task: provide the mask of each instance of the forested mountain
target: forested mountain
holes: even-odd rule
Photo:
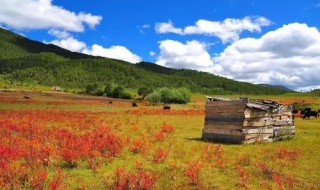
[[[182,69],[172,69],[160,66],[152,63],[142,62],[138,64],[132,64],[123,61],[105,58],[91,56],[79,53],[71,52],[54,45],[50,45],[28,39],[24,37],[4,29],[0,28],[0,76],[9,84],[19,83],[20,85],[29,84],[37,84],[47,86],[60,86],[64,88],[71,88],[84,89],[87,85],[92,84],[103,85],[110,82],[128,88],[137,89],[141,87],[146,87],[154,89],[164,87],[174,88],[175,87],[184,87],[188,88],[193,92],[197,92],[209,94],[281,94],[289,91],[269,86],[254,85],[249,83],[240,82],[217,76],[208,73]]]
[[[294,90],[288,88],[282,85],[275,85],[263,84],[259,84],[260,86],[271,87],[272,87],[284,90],[290,92],[294,92]]]

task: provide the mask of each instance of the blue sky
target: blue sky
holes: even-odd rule
[[[320,0],[154,0],[150,1],[142,0],[83,0],[79,1],[71,0],[0,0],[0,26],[16,32],[34,40],[57,45],[72,51],[124,60],[134,64],[141,61],[146,61],[172,68],[183,68],[203,71],[237,80],[257,83],[280,84],[296,90],[308,90],[320,87]]]

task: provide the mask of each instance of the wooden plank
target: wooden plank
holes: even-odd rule
[[[243,134],[241,130],[237,130],[223,129],[219,129],[205,128],[204,130],[203,128],[203,133],[221,134],[223,134],[235,136],[243,136]]]
[[[260,118],[248,118],[244,119],[243,126],[246,127],[260,127],[265,126],[274,125],[275,121],[268,117],[264,117]]]
[[[273,134],[251,134],[249,135],[245,135],[245,138],[244,143],[248,143],[263,142],[273,142]]]
[[[235,143],[239,144],[243,142],[244,138],[244,136],[236,136],[224,134],[217,134],[207,133],[203,132],[202,134],[202,138],[205,140],[217,142],[224,143]]]
[[[232,129],[241,130],[242,128],[242,123],[238,124],[240,125],[231,124],[233,123],[225,125],[215,124],[208,124],[203,127],[206,129],[212,129],[210,128],[215,129]]]
[[[261,139],[257,139],[253,138],[251,139],[245,139],[244,142],[246,144],[254,143],[261,142],[272,142],[275,140],[273,138]]]
[[[247,134],[243,135],[245,136],[245,139],[260,138],[260,139],[273,138],[273,133],[269,134]]]
[[[205,106],[206,110],[216,110],[221,109],[225,110],[232,109],[244,109],[246,108],[246,104],[236,103],[238,104],[230,105],[207,105]]]
[[[293,121],[291,120],[276,120],[274,124],[274,125],[278,126],[283,125],[288,125],[293,124]]]
[[[206,115],[209,115],[223,113],[241,113],[243,114],[245,109],[244,108],[240,108],[228,109],[221,108],[217,109],[206,109],[205,111]]]
[[[266,111],[254,109],[250,109],[248,108],[244,110],[244,112],[245,118],[249,118],[264,117],[270,117],[274,115],[273,113]]]
[[[275,131],[280,130],[287,129],[294,130],[295,128],[295,126],[274,126],[273,128]]]
[[[273,131],[273,127],[256,127],[254,128],[248,128],[242,129],[242,132],[245,134],[273,134],[274,130]]]
[[[222,106],[238,106],[243,105],[241,106],[246,106],[247,101],[245,100],[235,100],[231,101],[218,101],[206,102],[206,109],[207,107]]]
[[[217,118],[205,118],[205,122],[213,124],[219,124],[220,122],[225,123],[225,122],[232,123],[236,123],[243,122],[243,119],[241,118],[233,118],[223,117],[219,117]]]
[[[207,125],[233,125],[242,126],[243,124],[243,120],[237,122],[233,122],[225,121],[226,122],[220,121],[215,121],[209,120],[204,122],[206,126]]]
[[[218,119],[224,118],[227,119],[242,119],[243,121],[244,117],[244,114],[242,113],[219,113],[215,114],[207,114],[206,113],[205,118]]]

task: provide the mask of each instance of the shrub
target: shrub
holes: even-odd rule
[[[131,99],[132,97],[132,95],[128,92],[125,91],[120,94],[120,98],[125,99]]]
[[[150,94],[145,98],[153,105],[156,105],[160,102],[161,98],[161,96],[159,92],[154,92]]]
[[[164,103],[174,103],[185,104],[189,102],[190,102],[191,94],[191,92],[186,88],[170,89],[165,87],[158,90],[147,96],[147,99],[154,104],[156,104],[160,101]]]

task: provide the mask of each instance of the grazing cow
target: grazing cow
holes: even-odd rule
[[[32,99],[28,96],[24,96],[24,99]]]
[[[163,109],[166,110],[170,110],[170,108],[171,110],[170,105],[164,105]]]
[[[318,112],[314,111],[306,111],[304,115],[304,119],[308,118],[309,120],[311,116],[314,116],[316,119],[318,116]]]
[[[112,104],[113,102],[114,101],[109,101],[109,104]]]
[[[310,108],[305,108],[304,110],[305,112],[309,112],[313,110]]]
[[[139,107],[136,105],[138,104],[134,102],[133,104],[132,102],[132,107]]]

